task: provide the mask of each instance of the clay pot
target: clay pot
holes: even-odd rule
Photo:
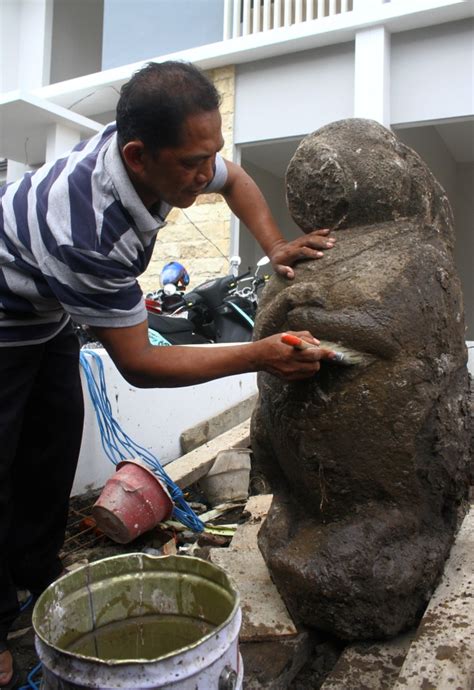
[[[101,494],[92,509],[92,514],[99,529],[115,542],[122,543],[127,543],[153,528],[160,522],[167,519],[171,514],[174,506],[171,498],[166,488],[157,476],[142,463],[137,460],[126,460],[118,464],[116,474],[109,479],[105,485]]]

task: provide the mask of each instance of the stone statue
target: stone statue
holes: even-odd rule
[[[308,330],[319,339],[335,342],[363,354],[362,363],[346,366],[324,362],[314,379],[288,384],[268,374],[259,374],[259,399],[252,422],[252,444],[257,468],[266,475],[276,496],[260,537],[260,546],[276,583],[291,612],[304,624],[328,631],[346,640],[389,637],[413,625],[422,612],[440,576],[460,518],[467,489],[467,466],[471,439],[467,359],[461,290],[453,260],[453,219],[447,197],[421,158],[381,125],[370,120],[354,119],[333,123],[304,138],[291,161],[286,178],[288,206],[294,219],[304,230],[327,227],[336,230],[337,245],[320,260],[299,263],[294,282],[273,276],[261,300],[254,337],[290,330]]]

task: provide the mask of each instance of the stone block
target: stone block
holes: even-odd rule
[[[228,549],[211,549],[209,555],[211,561],[225,570],[241,595],[242,623],[240,634],[240,648],[244,662],[244,686],[246,690],[285,690],[308,659],[311,651],[310,635],[304,630],[297,629],[271,578],[267,567],[258,547],[257,537],[272,501],[272,495],[251,496],[246,505],[246,509],[250,514],[250,519],[244,524],[239,526]]]
[[[474,509],[472,505],[470,511],[465,517],[447,560],[442,578],[429,603],[393,690],[443,690],[448,688],[468,690],[474,687]]]
[[[180,441],[182,452],[187,453],[191,451],[240,423],[249,418],[255,404],[256,396],[254,395],[219,414],[191,428],[186,430],[181,434]]]
[[[210,441],[174,461],[167,466],[167,472],[170,477],[181,489],[189,486],[197,481],[207,473],[211,467],[218,453],[222,450],[234,447],[241,447],[246,448],[249,444],[249,430],[250,424],[249,420],[245,420],[244,422],[218,436]]]
[[[415,633],[414,630],[392,640],[376,643],[361,643],[348,646],[341,655],[336,664],[322,685],[321,690],[344,690],[348,688],[371,690],[391,690],[397,678]]]

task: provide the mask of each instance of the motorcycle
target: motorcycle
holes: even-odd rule
[[[199,285],[190,292],[185,292],[189,280],[184,268],[175,262],[174,272],[168,270],[169,264],[165,266],[161,278],[161,289],[146,296],[150,337],[152,344],[193,344],[246,342],[251,340],[255,316],[257,308],[259,291],[269,279],[268,275],[259,275],[260,269],[270,261],[267,256],[259,260],[254,275],[248,272],[238,276],[239,257],[231,257],[231,273],[225,276],[207,281]]]

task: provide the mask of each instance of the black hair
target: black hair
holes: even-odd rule
[[[189,115],[216,110],[220,104],[220,97],[214,85],[203,73],[200,69],[189,63],[174,61],[168,61],[161,63],[151,62],[135,73],[129,81],[122,86],[116,112],[116,120],[119,146],[123,147],[126,143],[135,139],[141,140],[147,149],[153,153],[165,147],[174,147],[179,146],[183,123]]]

